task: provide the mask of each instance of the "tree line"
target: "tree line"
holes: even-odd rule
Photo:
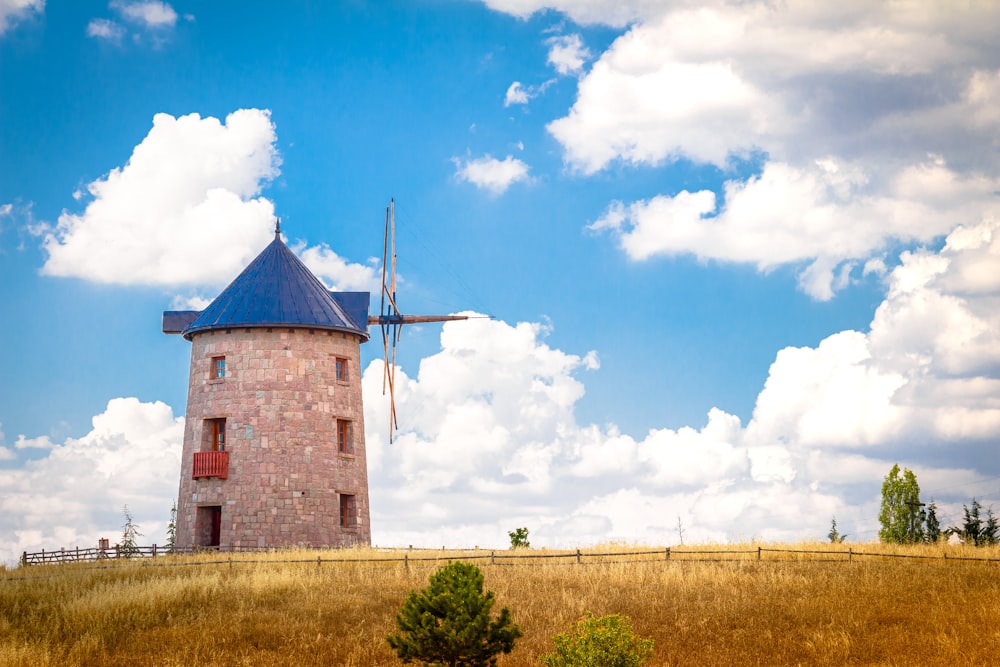
[[[903,544],[934,543],[954,535],[964,544],[979,546],[996,545],[1000,539],[1000,524],[991,507],[985,509],[977,499],[973,498],[970,505],[963,504],[963,522],[959,525],[943,528],[937,515],[937,506],[933,499],[926,504],[921,501],[919,485],[915,474],[908,468],[901,469],[896,463],[884,479],[882,486],[879,519],[880,526],[879,537],[882,542]],[[836,534],[836,523],[830,533]]]

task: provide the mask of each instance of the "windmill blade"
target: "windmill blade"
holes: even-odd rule
[[[397,346],[401,338],[403,324],[439,322],[471,319],[468,315],[402,315],[396,303],[396,261],[394,198],[386,209],[385,230],[383,244],[382,285],[379,316],[369,316],[368,325],[378,324],[382,333],[384,366],[383,383],[383,396],[388,392],[390,405],[389,434],[389,443],[393,443],[394,433],[398,428],[395,400],[395,378]]]
[[[383,396],[388,392],[390,401],[389,442],[393,443],[393,435],[398,426],[395,404],[395,384],[396,350],[399,337],[401,316],[395,300],[396,265],[394,208],[394,199],[386,209],[385,231],[383,244],[382,287],[379,323],[382,332],[384,361],[383,388]],[[391,357],[390,354],[390,338],[391,340]]]

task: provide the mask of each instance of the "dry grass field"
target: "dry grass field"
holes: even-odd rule
[[[753,546],[685,547],[686,554],[596,557],[554,559],[545,551],[520,551],[540,558],[511,560],[472,560],[483,569],[487,587],[496,593],[498,606],[508,606],[524,633],[511,654],[500,658],[500,666],[539,665],[538,656],[552,650],[552,635],[569,630],[586,612],[626,614],[639,634],[656,640],[652,665],[988,665],[1000,663],[1000,562],[956,561],[958,556],[1000,558],[999,548],[853,546],[854,551],[930,556],[926,559],[830,556],[819,554],[765,552],[758,562]],[[348,550],[331,552],[287,551],[258,554],[171,557],[96,565],[74,564],[33,566],[0,572],[0,665],[32,667],[76,665],[293,665],[356,666],[401,664],[384,640],[395,629],[394,618],[409,590],[425,586],[431,574],[457,552],[410,552],[411,561],[348,562],[352,559],[402,559],[402,552]],[[846,550],[847,545],[772,545],[773,549]],[[712,552],[744,548],[743,556]],[[621,547],[604,547],[604,552],[627,551]],[[441,557],[442,561],[418,561],[420,557]]]

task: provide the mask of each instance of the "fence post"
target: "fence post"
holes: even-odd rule
[[[490,555],[491,561],[491,565],[494,565],[495,563],[495,551],[491,551],[491,557]]]
[[[317,563],[318,569],[321,565],[321,555],[318,555],[317,558]]]
[[[762,547],[758,546],[757,551],[757,561],[760,561],[761,559],[761,548]]]
[[[28,564],[28,560],[27,553],[25,550],[22,554],[21,561],[21,566],[25,568]]]
[[[666,547],[665,550],[665,560],[669,560],[670,558],[670,547]]]
[[[581,552],[579,548],[576,551],[576,560],[577,564],[581,564]]]
[[[404,552],[404,567],[407,572],[409,571],[408,554],[408,552]]]
[[[849,562],[852,562],[853,560],[853,548],[851,547],[849,547],[848,555],[849,557]]]

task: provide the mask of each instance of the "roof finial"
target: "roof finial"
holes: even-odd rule
[[[280,225],[281,221],[280,217],[276,217],[275,230],[275,239],[280,238]]]

